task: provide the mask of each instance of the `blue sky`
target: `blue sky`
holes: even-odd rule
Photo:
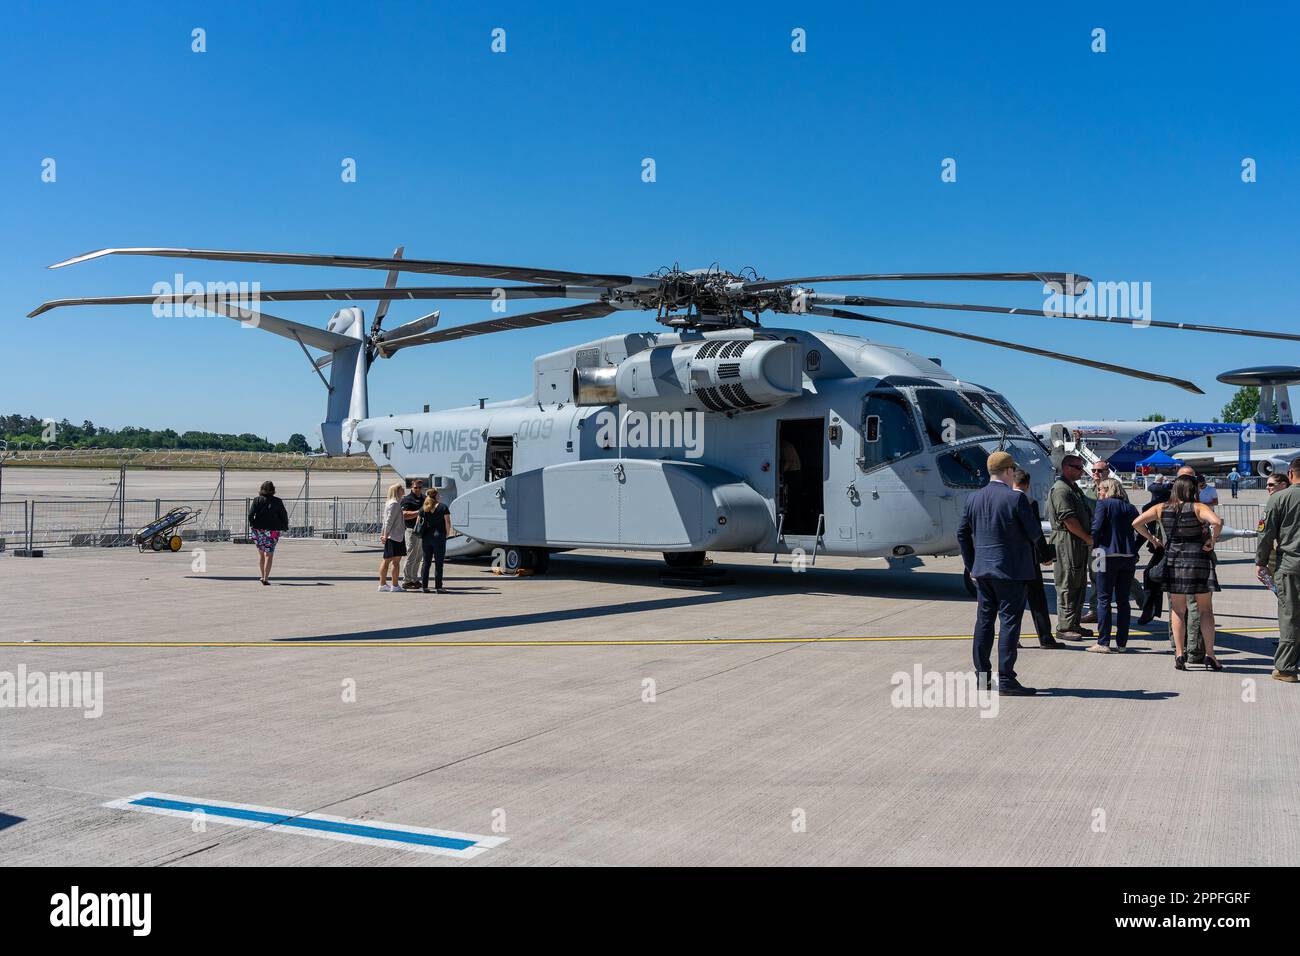
[[[50,272],[45,265],[97,247],[148,245],[381,255],[404,243],[408,256],[638,274],[669,264],[751,266],[769,277],[836,272],[1075,270],[1111,281],[1151,281],[1153,318],[1293,330],[1300,172],[1294,5],[670,3],[601,5],[404,3],[9,3],[1,12],[0,297],[5,325],[0,410],[110,423],[316,437],[325,392],[293,343],[216,318],[155,319],[147,307],[79,308],[24,318],[37,302],[64,296],[144,293],[179,270],[197,281],[259,280],[265,289],[381,283],[382,273],[121,258]],[[1029,419],[1216,414],[1233,391],[1213,380],[1224,369],[1268,362],[1300,363],[1300,352],[1281,343],[1040,319],[894,310],[886,314],[1192,378],[1206,396],[908,330],[851,330],[939,357],[960,376],[1001,388]],[[655,327],[651,316],[626,316],[410,350],[371,371],[372,414],[526,394],[533,355],[602,335]],[[884,295],[1041,306],[1038,286],[903,284],[856,290]],[[266,311],[323,326],[329,304],[281,304]],[[445,307],[443,325],[492,317],[485,303]],[[389,314],[390,327],[422,314],[421,303],[400,303]],[[940,182],[943,158],[957,159],[957,183]],[[1258,182],[1241,182],[1242,158],[1258,161]],[[357,183],[340,181],[342,158],[357,160]],[[507,53],[491,53],[491,30],[506,29]],[[1090,51],[1092,28],[1105,28],[1107,53]],[[657,183],[641,182],[642,158],[656,159]],[[790,51],[793,28],[807,30],[807,53]],[[191,52],[193,28],[206,29],[207,53]],[[57,182],[41,182],[43,158],[57,160]]]

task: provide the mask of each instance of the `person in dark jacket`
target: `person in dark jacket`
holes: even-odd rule
[[[418,477],[409,481],[409,491],[401,500],[401,504],[405,531],[406,561],[401,588],[408,590],[419,588],[418,573],[421,561],[421,536],[415,533],[416,522],[424,500],[424,481]]]
[[[957,535],[963,561],[978,589],[978,607],[972,651],[981,687],[991,684],[991,654],[995,616],[999,620],[998,647],[1000,695],[1030,696],[1038,692],[1016,680],[1015,666],[1019,633],[1026,600],[1027,583],[1040,573],[1034,558],[1042,532],[1025,495],[1012,488],[1017,465],[1009,454],[1000,450],[988,456],[987,465],[991,480],[987,485],[967,498]]]
[[[1044,583],[1040,572],[1027,583],[1027,602],[1035,628],[1040,646],[1046,648],[1058,648],[1066,645],[1054,639],[1049,607],[1047,601]],[[1014,479],[1015,488],[1024,494],[1030,505],[1035,520],[1041,526],[1041,518],[1037,501],[1029,497],[1031,488],[1031,476],[1023,470],[1017,470]],[[1044,560],[1046,552],[1036,551],[1034,555],[1034,563],[1039,564],[1051,564],[1050,559]]]
[[[1138,553],[1137,538],[1132,524],[1138,515],[1138,509],[1126,500],[1122,486],[1116,478],[1104,478],[1097,484],[1098,500],[1094,513],[1091,532],[1094,541],[1093,562],[1097,567],[1097,591],[1098,639],[1088,650],[1099,653],[1110,653],[1111,603],[1115,602],[1116,650],[1123,652],[1127,647],[1131,612],[1129,596],[1134,577]]]
[[[419,580],[423,593],[429,593],[429,574],[431,562],[435,564],[435,590],[439,593],[446,593],[443,584],[443,571],[447,539],[452,532],[449,506],[440,502],[438,490],[431,488],[426,493],[417,522],[422,547]]]
[[[260,580],[263,585],[269,585],[269,576],[271,572],[275,548],[279,538],[289,527],[288,515],[282,500],[276,496],[274,483],[266,480],[260,487],[260,494],[252,503],[247,517],[251,535],[259,553]]]

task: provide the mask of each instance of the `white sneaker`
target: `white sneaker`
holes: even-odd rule
[[[377,587],[377,592],[386,592],[390,591],[389,586],[382,584]]]

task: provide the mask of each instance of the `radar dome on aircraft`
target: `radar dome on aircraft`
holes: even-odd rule
[[[1300,366],[1268,365],[1227,371],[1216,377],[1219,382],[1230,385],[1259,387],[1260,391],[1259,416],[1266,421],[1276,421],[1283,424],[1292,424],[1293,420],[1287,385],[1300,383]]]

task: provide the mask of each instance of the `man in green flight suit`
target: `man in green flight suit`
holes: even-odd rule
[[[1076,455],[1067,455],[1062,459],[1060,475],[1050,491],[1048,502],[1048,518],[1052,531],[1051,539],[1056,549],[1056,560],[1054,569],[1057,605],[1057,639],[1080,640],[1092,636],[1092,632],[1082,627],[1080,621],[1082,602],[1087,583],[1090,551],[1092,547],[1091,526],[1091,512],[1077,483],[1084,470],[1084,460]]]
[[[1277,588],[1279,639],[1272,676],[1276,680],[1292,683],[1298,682],[1297,665],[1300,654],[1300,460],[1293,460],[1290,467],[1290,486],[1270,495],[1264,514],[1264,528],[1259,537],[1256,558],[1257,574],[1262,580],[1269,571],[1271,552],[1276,543],[1277,550],[1274,580]]]
[[[1105,461],[1097,461],[1091,467],[1092,484],[1088,488],[1080,490],[1088,510],[1084,522],[1085,529],[1091,530],[1098,499],[1097,486],[1100,482],[1110,476],[1109,464]],[[1088,585],[1085,591],[1083,613],[1080,619],[1082,624],[1096,623],[1098,619],[1097,594],[1097,572],[1090,560],[1088,574]]]

